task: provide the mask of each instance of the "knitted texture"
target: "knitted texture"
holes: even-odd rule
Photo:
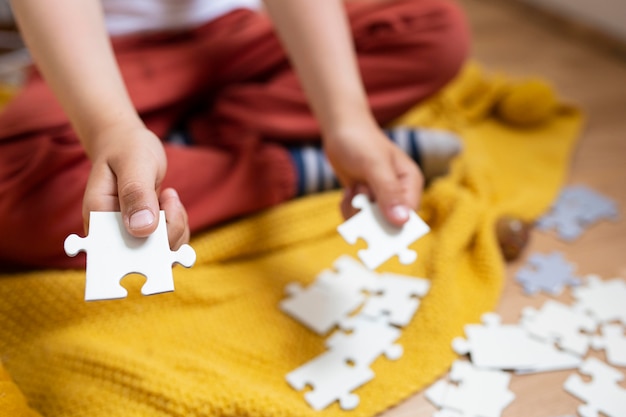
[[[84,303],[84,271],[44,271],[0,276],[0,353],[3,364],[17,385],[0,372],[0,407],[15,416],[30,415],[17,386],[28,400],[31,407],[45,416],[220,416],[347,416],[336,404],[321,412],[312,411],[300,393],[287,386],[285,375],[325,350],[324,338],[313,333],[278,309],[286,285],[294,280],[306,285],[343,253],[353,255],[365,244],[348,245],[338,236],[340,192],[332,192],[299,199],[195,237],[192,242],[199,259],[192,269],[175,268],[176,292],[145,297],[139,293],[144,277],[133,275],[121,280],[130,293],[127,299]],[[494,232],[495,220],[504,213],[531,220],[546,210],[564,180],[582,118],[577,111],[562,105],[542,124],[522,130],[496,119],[495,105],[510,82],[504,76],[492,77],[476,66],[469,66],[448,89],[400,119],[398,124],[446,128],[456,131],[464,140],[465,152],[454,162],[450,175],[432,183],[424,195],[420,214],[433,230],[411,247],[420,254],[416,262],[408,267],[391,260],[379,269],[429,278],[433,285],[412,322],[403,331],[400,341],[405,353],[397,362],[381,357],[371,365],[377,377],[356,391],[362,402],[350,415],[356,417],[376,415],[422,389],[444,373],[456,356],[450,346],[452,338],[463,334],[463,324],[479,321],[480,314],[495,308],[504,282],[504,266]]]

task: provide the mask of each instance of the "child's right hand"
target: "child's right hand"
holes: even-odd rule
[[[127,231],[132,235],[138,237],[146,237],[156,230],[159,219],[159,210],[165,210],[170,247],[175,250],[189,241],[190,233],[186,211],[174,189],[170,188],[161,190],[161,185],[166,171],[167,163],[163,145],[155,135],[144,127],[134,127],[130,128],[117,125],[100,132],[92,143],[98,144],[90,152],[93,164],[83,201],[83,216],[86,232],[88,232],[89,212],[94,211],[121,211]]]

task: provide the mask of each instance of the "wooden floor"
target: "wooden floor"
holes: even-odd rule
[[[576,262],[578,274],[596,273],[605,278],[626,277],[626,57],[621,57],[561,31],[536,15],[511,4],[509,0],[459,0],[468,15],[474,36],[472,55],[488,69],[522,77],[539,76],[551,81],[562,97],[577,103],[585,110],[588,121],[575,155],[568,183],[586,185],[618,201],[623,221],[616,223],[604,222],[593,227],[573,243],[565,244],[549,235],[535,231],[523,257],[507,267],[507,284],[497,312],[501,314],[505,323],[517,323],[522,307],[529,305],[539,308],[548,298],[542,296],[526,297],[512,278],[530,252],[563,251],[569,260]],[[563,383],[573,371],[565,371],[526,376],[513,376],[510,388],[517,397],[504,411],[502,417],[555,417],[576,414],[576,409],[582,402],[563,391]],[[424,398],[423,394],[419,394],[382,415],[386,417],[429,417],[437,410]],[[572,300],[566,293],[560,300],[568,303]],[[602,352],[593,354],[603,359]]]

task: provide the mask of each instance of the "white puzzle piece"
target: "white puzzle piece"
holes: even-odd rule
[[[599,360],[595,358],[591,357],[584,362],[580,368],[581,373],[592,377],[592,382],[585,382],[579,375],[575,374],[571,375],[565,382],[564,387],[566,391],[580,399],[586,403],[586,405],[579,406],[578,411],[582,417],[598,417],[600,412],[609,417],[622,417],[626,416],[626,390],[617,384],[625,379],[622,373]]]
[[[395,360],[401,357],[403,350],[402,346],[393,343],[401,336],[401,331],[397,328],[389,324],[384,317],[380,317],[373,319],[361,315],[342,320],[340,328],[351,331],[347,333],[339,331],[332,334],[326,341],[326,346],[331,350],[342,353],[346,360],[353,362],[355,366],[368,367],[380,356],[384,354],[388,359]]]
[[[401,263],[410,264],[416,260],[418,254],[407,247],[431,230],[412,210],[408,222],[401,227],[392,226],[384,217],[376,203],[371,203],[366,195],[360,194],[354,197],[352,201],[353,207],[361,210],[338,227],[339,234],[350,244],[355,244],[360,237],[368,243],[368,249],[359,250],[358,256],[369,269],[375,269],[392,257],[397,255]]]
[[[320,335],[325,335],[345,317],[360,307],[366,298],[365,294],[360,292],[345,291],[315,282],[306,288],[302,288],[298,283],[292,283],[287,286],[286,291],[291,296],[280,303],[281,310]]]
[[[379,290],[381,285],[379,276],[376,272],[372,271],[355,259],[346,255],[342,255],[333,264],[334,270],[324,270],[318,275],[317,280],[320,284],[330,287],[334,290],[348,292],[361,292],[366,291],[371,293]]]
[[[484,325],[465,325],[465,332],[468,339],[454,338],[452,345],[455,352],[462,355],[469,354],[472,362],[475,366],[486,369],[513,370],[523,373],[527,373],[576,368],[581,362],[580,358],[565,352],[558,351],[554,346],[534,339],[520,325],[500,325],[500,317],[493,313],[488,313],[482,316]]]
[[[305,393],[305,399],[310,406],[316,410],[322,410],[338,400],[343,410],[351,410],[358,406],[360,399],[352,391],[371,380],[375,376],[372,370],[367,367],[352,366],[346,361],[344,352],[329,350],[288,374],[286,379],[290,386],[298,391],[302,390],[308,385],[312,386],[313,390]]]
[[[626,326],[626,287],[626,283],[623,279],[617,278],[610,280],[602,280],[598,275],[588,275],[586,284],[573,290],[573,294],[577,301],[577,305],[583,310],[587,312],[599,323],[604,323],[619,320]]]
[[[530,334],[540,339],[551,343],[555,342],[561,348],[580,356],[584,356],[587,352],[591,339],[591,335],[580,333],[583,331],[590,333],[595,332],[597,326],[594,320],[588,315],[577,309],[552,300],[547,300],[539,311],[529,306],[523,310],[521,324]]]
[[[604,349],[606,354],[607,361],[614,366],[626,367],[626,337],[623,326],[618,324],[606,324],[601,327],[601,336],[595,336],[592,340],[592,347],[597,350]]]
[[[89,236],[82,238],[74,234],[67,237],[64,243],[64,248],[67,255],[73,257],[83,250],[87,255],[85,301],[123,298],[127,296],[127,291],[120,284],[120,280],[128,274],[137,273],[144,275],[147,280],[140,291],[145,295],[174,291],[172,264],[177,263],[189,268],[195,263],[196,255],[190,245],[183,245],[176,251],[171,251],[168,241],[165,212],[161,210],[157,230],[147,238],[136,238],[127,233],[120,212],[90,212]]]
[[[451,384],[442,379],[426,391],[425,395],[434,404],[444,410],[450,410],[464,417],[499,417],[504,409],[514,400],[515,396],[508,388],[511,375],[501,371],[480,369],[465,361],[454,361],[449,377]]]
[[[419,307],[420,301],[417,297],[424,297],[428,292],[430,288],[430,282],[426,279],[401,275],[392,273],[384,273],[380,275],[378,288],[380,293],[374,294],[368,298],[363,308],[362,314],[372,317],[377,317],[382,314],[386,315],[390,323],[402,327],[408,325]]]

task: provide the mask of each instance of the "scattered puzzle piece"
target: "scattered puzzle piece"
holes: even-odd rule
[[[558,351],[554,346],[534,339],[519,325],[501,325],[499,316],[493,313],[488,313],[482,316],[484,325],[468,325],[464,327],[467,339],[455,338],[452,344],[454,350],[461,355],[469,354],[472,362],[475,366],[486,369],[513,370],[519,373],[529,373],[576,368],[581,362],[580,358],[565,352]]]
[[[522,268],[517,272],[516,277],[517,281],[524,287],[526,293],[532,295],[542,290],[553,295],[560,295],[566,285],[576,286],[580,284],[580,280],[573,275],[574,267],[563,257],[562,253],[556,252],[547,255],[537,254],[533,254],[528,261],[529,265]]]
[[[577,374],[571,375],[566,381],[564,387],[566,391],[587,403],[577,409],[582,417],[597,417],[599,413],[603,413],[609,417],[622,417],[626,416],[626,391],[617,384],[624,379],[624,375],[615,369],[594,358],[589,358],[584,362],[580,368],[581,373],[592,376],[592,381],[587,383]]]
[[[359,250],[358,255],[364,265],[371,269],[375,269],[392,257],[397,255],[401,263],[409,264],[415,261],[417,257],[417,253],[407,247],[430,231],[429,227],[411,210],[409,221],[401,227],[392,226],[383,216],[377,204],[370,202],[366,195],[360,194],[354,197],[352,201],[353,208],[360,209],[359,212],[339,226],[337,230],[348,243],[355,244],[360,237],[368,243],[368,249]]]
[[[367,367],[377,358],[383,354],[389,359],[395,360],[401,357],[403,350],[402,346],[393,343],[401,336],[401,330],[389,324],[385,317],[381,316],[373,319],[360,315],[346,319],[341,322],[341,329],[352,331],[350,333],[346,333],[339,331],[332,334],[326,341],[326,346],[330,349],[335,351],[342,352],[346,360],[352,361],[356,366]]]
[[[542,230],[555,229],[560,238],[569,241],[573,240],[580,236],[586,227],[602,219],[609,219],[616,220],[618,216],[618,210],[614,201],[586,187],[580,186],[571,186],[564,188],[549,212],[537,221],[537,227]]]
[[[172,264],[177,263],[189,268],[195,263],[196,255],[190,245],[183,245],[176,251],[171,251],[169,246],[166,225],[165,212],[161,210],[158,226],[154,233],[146,238],[136,238],[127,233],[120,212],[90,212],[89,236],[82,238],[74,234],[67,237],[64,243],[64,248],[67,256],[75,256],[82,251],[87,252],[85,300],[100,300],[127,297],[127,291],[120,284],[121,278],[131,273],[139,273],[148,278],[141,291],[143,295],[174,291]]]
[[[499,417],[503,409],[507,407],[513,400],[515,396],[508,388],[511,376],[507,373],[501,371],[480,369],[465,361],[454,361],[449,377],[453,383],[448,383],[443,380],[439,381],[425,392],[426,397],[437,406],[443,409],[458,413],[457,415],[465,417]]]
[[[372,317],[377,317],[384,313],[388,318],[389,322],[397,326],[404,326],[408,325],[419,307],[420,301],[415,297],[422,297],[426,295],[430,288],[430,282],[425,279],[390,273],[385,273],[380,275],[379,282],[377,286],[381,293],[370,296],[363,307],[362,314]]]
[[[310,285],[306,288],[302,288],[300,284],[294,283],[289,284],[286,289],[290,297],[284,300],[280,304],[280,309],[312,330],[321,335],[328,333],[331,329],[337,325],[342,319],[361,306],[365,299],[365,294],[359,292],[343,291],[322,285],[316,282]]]
[[[354,409],[359,403],[360,399],[352,391],[371,380],[375,374],[367,367],[351,366],[345,358],[344,352],[340,350],[329,350],[288,374],[285,379],[293,388],[299,391],[304,389],[308,385],[312,386],[313,390],[305,393],[305,399],[310,406],[316,410],[322,410],[334,402],[339,401],[341,408],[347,410]]]
[[[626,367],[626,337],[623,326],[616,324],[604,324],[601,329],[602,336],[597,336],[592,339],[592,347],[597,350],[604,349],[606,354],[607,360],[611,365]]]
[[[559,347],[583,357],[587,352],[591,339],[591,334],[584,335],[581,331],[592,332],[596,330],[597,325],[593,319],[588,315],[581,311],[576,309],[552,300],[547,300],[539,311],[531,307],[528,307],[523,310],[522,326],[532,335],[540,339],[551,343],[556,342]]]
[[[587,312],[599,323],[604,323],[619,320],[626,326],[626,283],[623,279],[617,278],[610,280],[604,280],[596,275],[589,275],[586,281],[586,285],[574,289],[573,294],[577,301],[577,305],[583,310]]]

